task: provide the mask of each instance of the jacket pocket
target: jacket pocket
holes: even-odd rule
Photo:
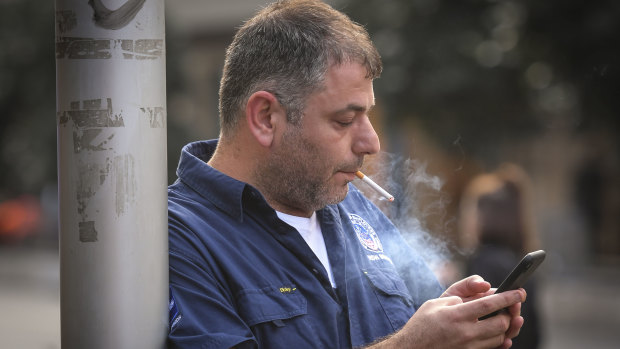
[[[239,314],[250,328],[255,338],[259,348],[285,348],[290,349],[291,343],[295,343],[297,348],[315,348],[323,346],[315,343],[317,337],[311,322],[308,318],[307,311],[307,301],[300,291],[293,286],[288,287],[269,287],[258,289],[245,289],[238,293],[237,302]]]
[[[379,268],[375,269],[370,269],[362,270],[373,287],[376,295],[386,315],[395,331],[401,328],[409,319],[413,314],[415,310],[413,304],[413,300],[404,282],[394,270],[386,268]]]

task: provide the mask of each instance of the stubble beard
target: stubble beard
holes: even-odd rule
[[[336,170],[330,164],[329,159],[322,159],[318,147],[304,136],[297,128],[293,127],[285,132],[282,141],[282,145],[270,155],[269,159],[259,165],[255,177],[260,188],[266,198],[277,202],[283,205],[308,212],[312,212],[321,209],[330,204],[336,204],[344,200],[348,192],[348,186],[338,187],[330,186],[329,180]]]

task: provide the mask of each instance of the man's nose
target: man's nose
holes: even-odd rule
[[[368,117],[364,117],[360,124],[356,138],[353,145],[353,152],[357,154],[366,155],[370,155],[378,153],[380,149],[380,142],[378,136],[373,127]]]

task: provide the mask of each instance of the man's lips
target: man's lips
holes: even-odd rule
[[[345,178],[349,183],[357,178],[355,174],[357,171],[357,169],[353,170],[342,170],[337,172],[340,173],[345,177]]]

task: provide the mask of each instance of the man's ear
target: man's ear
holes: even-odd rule
[[[257,91],[250,96],[246,105],[246,119],[250,131],[261,145],[268,147],[272,144],[275,134],[276,126],[282,117],[284,112],[276,97],[272,93],[265,91]]]

